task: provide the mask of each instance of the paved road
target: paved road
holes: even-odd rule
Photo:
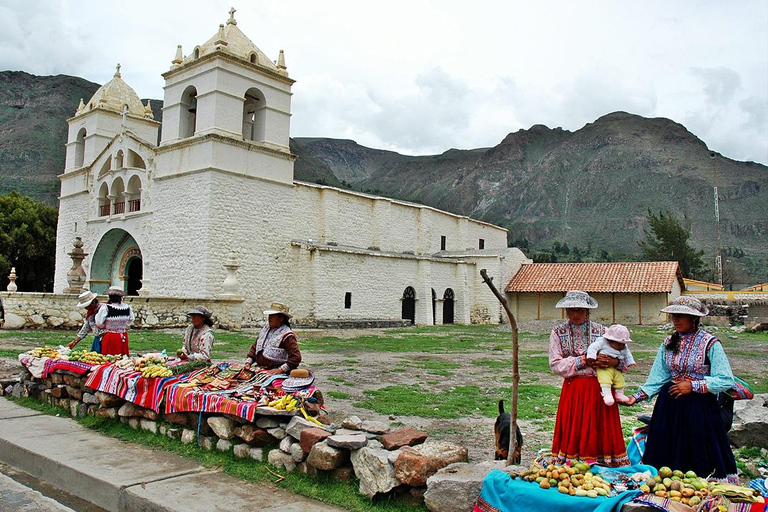
[[[23,475],[7,466],[0,464],[0,512],[72,512],[73,509],[58,502],[44,495],[40,492],[31,487],[27,486],[13,478],[14,477],[31,484],[25,477],[29,475]]]

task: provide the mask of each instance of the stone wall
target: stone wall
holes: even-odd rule
[[[185,326],[189,323],[186,313],[196,305],[203,305],[213,311],[216,326],[227,329],[237,329],[242,327],[242,299],[171,298],[163,297],[126,297],[125,302],[131,305],[136,316],[133,327],[142,328],[175,328]],[[39,328],[77,328],[82,327],[85,309],[76,307],[78,301],[76,295],[20,292],[14,293],[2,292],[1,296],[4,304],[6,321],[4,329]],[[106,296],[99,299],[106,302]]]

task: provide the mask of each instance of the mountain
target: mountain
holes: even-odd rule
[[[623,112],[610,113],[574,132],[538,125],[509,134],[495,147],[465,150],[451,149],[439,155],[411,156],[361,146],[354,141],[324,138],[292,138],[291,149],[297,157],[294,179],[347,188],[425,204],[508,227],[510,243],[522,244],[529,252],[550,248],[556,242],[596,253],[604,251],[616,258],[637,258],[648,211],[670,210],[679,217],[687,216],[692,224],[692,244],[705,251],[710,262],[718,243],[714,214],[713,185],[718,185],[722,243],[727,263],[740,268],[749,282],[768,282],[768,215],[764,214],[768,198],[768,167],[756,163],[735,161],[719,155],[711,158],[709,148],[682,125],[665,118],[647,118]],[[57,176],[63,169],[66,138],[66,119],[73,115],[81,98],[88,100],[100,86],[71,76],[38,77],[21,72],[0,71],[0,195],[14,189],[55,207],[59,184]],[[160,120],[162,101],[151,100],[156,119]]]

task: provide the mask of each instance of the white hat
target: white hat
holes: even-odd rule
[[[579,308],[594,309],[598,307],[598,302],[586,292],[574,290],[575,291],[568,291],[565,297],[558,301],[555,307],[558,308]]]
[[[263,311],[263,314],[267,316],[274,314],[282,314],[289,319],[293,317],[289,312],[289,307],[279,302],[272,302],[270,308],[270,309]]]
[[[669,303],[669,305],[659,311],[671,314],[682,314],[702,317],[708,315],[709,309],[694,297],[686,296],[681,296]]]
[[[97,298],[97,294],[91,291],[83,291],[78,297],[79,302],[76,307],[81,308],[89,306],[93,300]]]
[[[624,344],[634,342],[630,337],[630,333],[628,329],[624,326],[620,324],[611,325],[604,333],[603,337],[609,340],[619,342]]]

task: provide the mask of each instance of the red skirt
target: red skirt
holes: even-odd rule
[[[106,332],[103,336],[101,342],[101,353],[104,355],[129,355],[128,334],[127,332],[122,333],[110,332]]]
[[[552,452],[560,463],[570,460],[596,461],[598,464],[613,467],[629,465],[624,442],[618,405],[606,406],[603,401],[597,377],[576,377],[564,380],[559,402],[553,439]]]

